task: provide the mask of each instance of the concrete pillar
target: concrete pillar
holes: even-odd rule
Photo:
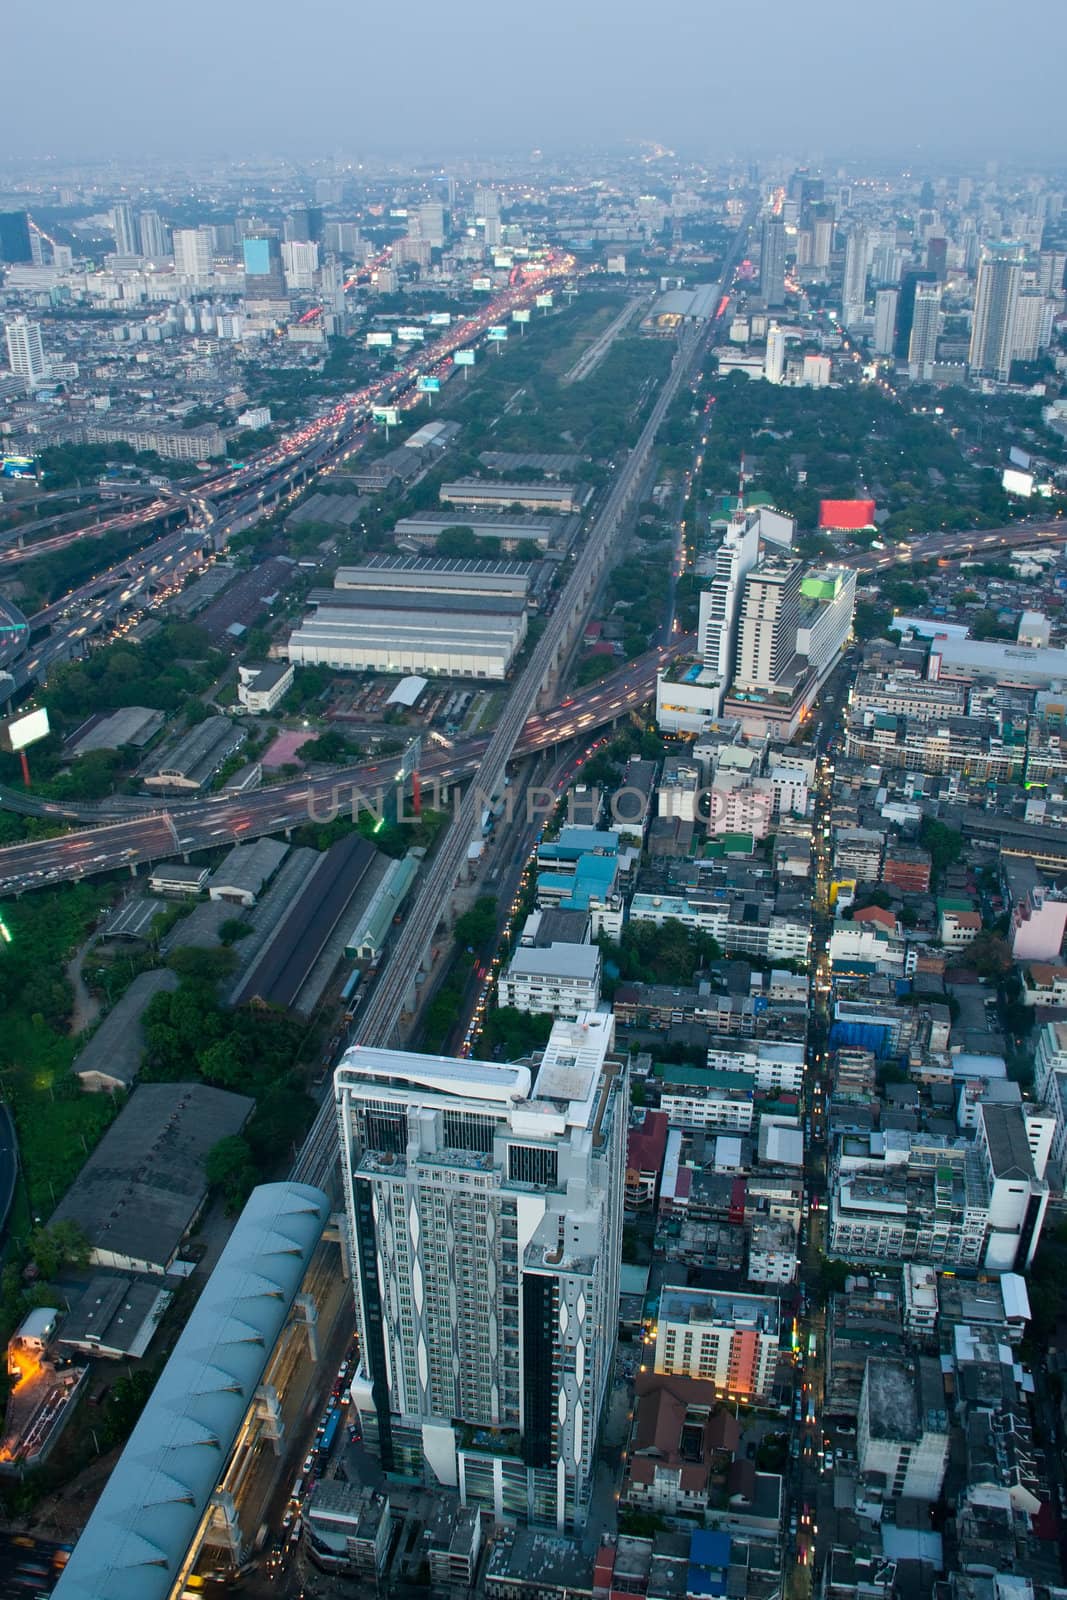
[[[216,1491],[211,1498],[212,1516],[205,1542],[228,1551],[235,1566],[240,1565],[243,1555],[243,1541],[235,1505],[232,1497],[227,1491]]]
[[[259,1423],[261,1436],[267,1438],[272,1444],[275,1456],[281,1455],[281,1444],[284,1437],[284,1424],[282,1416],[280,1398],[273,1384],[263,1384],[256,1390],[255,1397],[256,1416]]]
[[[303,1323],[307,1337],[309,1358],[314,1362],[318,1361],[318,1345],[317,1330],[318,1314],[314,1299],[307,1294],[299,1294],[294,1301],[293,1310],[294,1319]]]

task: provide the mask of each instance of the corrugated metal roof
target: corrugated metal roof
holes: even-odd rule
[[[327,1197],[318,1189],[292,1182],[260,1186],[252,1194],[112,1474],[54,1592],[58,1600],[167,1600],[286,1321],[329,1212]]]

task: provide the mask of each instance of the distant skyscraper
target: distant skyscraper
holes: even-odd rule
[[[931,283],[936,281],[933,273],[923,268],[912,268],[906,270],[902,276],[897,311],[897,327],[894,354],[899,360],[906,360],[908,355],[916,294],[918,285],[922,282]]]
[[[9,364],[14,374],[34,386],[43,381],[49,375],[43,349],[40,326],[23,316],[17,316],[7,323],[5,332]]]
[[[418,208],[417,215],[420,237],[435,247],[441,247],[444,243],[445,216],[444,207],[438,202],[421,203]]]
[[[947,276],[947,260],[948,240],[943,237],[933,236],[928,239],[926,253],[926,264],[928,269],[934,272],[939,282],[944,282]]]
[[[158,212],[151,209],[140,214],[139,223],[140,251],[145,257],[159,259],[168,253],[167,231]]]
[[[802,562],[771,555],[763,559],[746,577],[740,619],[735,691],[772,690],[781,685],[785,669],[796,653],[796,638],[800,607],[800,589],[804,568]]]
[[[611,1383],[617,1322],[627,1117],[626,1066],[611,1057],[613,1022],[610,1014],[582,1013],[576,1022],[556,1022],[539,1067],[459,1060],[376,1048],[353,1048],[342,1059],[335,1080],[347,1222],[360,1338],[360,1363],[351,1388],[367,1445],[390,1471],[454,1488],[463,1503],[562,1528],[584,1523],[597,1467],[599,1424]]]
[[[245,298],[253,300],[279,300],[287,297],[278,239],[270,236],[244,238],[242,247],[245,275]]]
[[[128,203],[123,202],[115,205],[110,213],[115,241],[115,250],[118,255],[125,256],[137,255],[139,242],[132,209]]]
[[[890,288],[877,290],[875,301],[875,314],[874,347],[875,354],[884,356],[893,355],[898,299],[898,290]]]
[[[979,263],[968,363],[971,373],[1007,382],[1013,357],[1016,310],[1020,292],[1024,248],[1019,244],[1006,243],[987,246]]]
[[[204,285],[210,281],[213,269],[212,238],[210,228],[176,229],[173,233],[173,250],[176,274],[188,279],[195,285]]]
[[[478,186],[474,191],[474,210],[477,217],[487,220],[492,219],[499,220],[501,209],[500,196],[498,192],[492,189]]]
[[[764,376],[771,383],[780,384],[784,373],[785,353],[785,336],[783,331],[775,322],[768,328],[764,366]]]
[[[862,320],[865,308],[868,258],[868,230],[856,225],[849,233],[846,249],[843,288],[843,323],[846,328],[852,328]]]
[[[1038,359],[1041,353],[1050,344],[1053,315],[1053,305],[1039,290],[1026,290],[1019,295],[1016,305],[1013,329],[1012,356],[1014,360],[1032,362]]]
[[[319,265],[319,248],[316,242],[292,240],[284,242],[281,248],[287,286],[290,290],[305,291],[312,289],[314,285],[314,277]]]
[[[12,212],[0,212],[0,261],[11,264],[29,264],[34,259],[31,244],[29,216],[25,210]]]
[[[764,218],[762,229],[760,269],[760,294],[767,307],[779,307],[785,304],[785,232],[782,217],[771,214]]]
[[[832,208],[825,203],[815,209],[812,225],[812,265],[818,269],[824,270],[829,267],[831,254],[833,235],[833,219]]]
[[[305,206],[295,208],[285,219],[283,226],[283,237],[284,241],[308,242],[311,238],[309,209]]]
[[[935,360],[937,340],[940,332],[941,306],[941,285],[937,283],[919,283],[916,288],[908,353],[908,361],[912,376],[922,379],[930,377],[929,370]]]

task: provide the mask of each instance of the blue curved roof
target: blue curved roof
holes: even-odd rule
[[[259,1186],[250,1197],[56,1587],[56,1600],[167,1600],[214,1491],[322,1233],[330,1209],[326,1196],[318,1189],[294,1182]]]

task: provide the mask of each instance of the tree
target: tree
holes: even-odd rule
[[[246,1139],[240,1135],[232,1135],[217,1141],[208,1152],[205,1161],[205,1177],[210,1187],[221,1192],[225,1198],[227,1211],[233,1213],[241,1207],[257,1181],[252,1150]]]
[[[88,1264],[91,1251],[90,1242],[80,1224],[73,1220],[61,1220],[48,1227],[37,1228],[31,1235],[30,1244],[32,1258],[41,1277],[53,1281],[67,1265],[83,1267]]]
[[[963,850],[963,839],[959,831],[932,817],[927,816],[923,818],[920,830],[920,840],[922,847],[930,853],[935,873],[941,874],[950,866],[958,862]]]
[[[236,942],[250,935],[253,931],[251,925],[238,917],[227,918],[219,927],[218,934],[223,946],[231,946]]]

